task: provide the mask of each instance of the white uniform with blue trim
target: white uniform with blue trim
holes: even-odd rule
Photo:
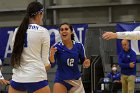
[[[36,24],[29,24],[27,31],[26,38],[26,47],[23,48],[23,51],[21,57],[21,66],[16,69],[14,67],[13,72],[12,80],[16,82],[36,82],[44,80],[47,80],[47,76],[45,68],[45,65],[49,65],[50,63],[48,59],[50,44],[50,36],[47,29]],[[16,36],[17,28],[16,31],[14,33],[12,41],[12,44],[14,44],[15,34]]]

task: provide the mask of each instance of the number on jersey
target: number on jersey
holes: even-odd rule
[[[67,60],[67,65],[69,66],[73,66],[74,62],[74,59],[70,58],[68,59]]]

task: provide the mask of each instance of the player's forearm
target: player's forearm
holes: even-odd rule
[[[138,40],[140,39],[140,31],[136,31],[132,32],[117,32],[117,38],[120,39],[125,39]]]
[[[49,59],[51,63],[54,63],[55,61],[54,55],[50,54],[50,55]]]
[[[55,60],[54,55],[50,55],[49,59],[51,64],[51,68],[53,68],[54,67],[56,63]]]

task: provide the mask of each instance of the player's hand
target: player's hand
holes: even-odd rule
[[[46,64],[45,67],[46,71],[47,71],[51,68],[51,64]]]
[[[106,40],[115,39],[117,38],[117,34],[112,32],[105,32],[102,36],[102,38]]]
[[[90,60],[89,59],[85,59],[84,63],[83,61],[83,66],[84,68],[88,68],[90,65]]]
[[[50,48],[50,55],[53,55],[54,57],[54,55],[57,50],[57,48],[53,46]]]
[[[50,48],[50,57],[49,58],[51,63],[54,63],[55,62],[55,58],[54,57],[55,53],[57,50],[57,48],[53,46]]]
[[[4,79],[0,79],[0,83],[3,84],[8,85],[6,84],[10,84],[10,82],[9,81]]]
[[[130,68],[134,68],[135,65],[134,62],[132,62],[129,64]]]

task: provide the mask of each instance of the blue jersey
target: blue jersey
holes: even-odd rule
[[[111,79],[112,81],[119,80],[120,80],[121,74],[120,72],[116,72],[116,73],[111,72],[107,74],[107,77]]]
[[[52,65],[57,64],[58,66],[56,73],[56,78],[62,80],[78,79],[81,77],[81,74],[78,67],[79,62],[83,63],[85,59],[85,51],[83,45],[80,43],[73,41],[73,47],[72,49],[68,49],[62,42],[59,42],[57,43],[53,46],[57,48],[57,52],[55,54],[55,63]]]
[[[121,69],[121,73],[125,75],[136,75],[136,53],[131,49],[129,49],[128,52],[124,51],[122,51],[119,55],[119,61],[118,59],[119,62],[118,63]],[[129,64],[132,62],[134,62],[135,66],[134,68],[130,68]]]

